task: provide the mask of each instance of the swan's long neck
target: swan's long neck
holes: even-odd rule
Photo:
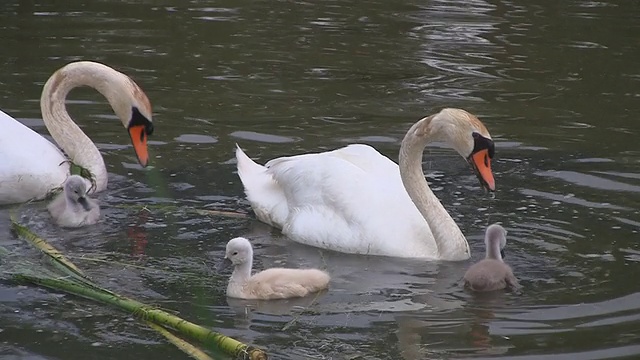
[[[489,259],[493,259],[502,261],[502,257],[500,249],[500,241],[488,241],[486,245],[486,258]]]
[[[85,63],[77,66],[67,66],[50,77],[43,89],[41,100],[41,106],[42,116],[46,127],[58,145],[68,156],[73,163],[89,170],[95,180],[95,191],[103,191],[107,186],[107,172],[103,158],[95,145],[70,117],[66,109],[65,100],[71,89],[81,86],[89,86],[96,89],[107,98],[113,107],[116,90],[114,85],[121,79],[114,78],[113,70],[101,64],[93,64],[89,65]]]
[[[448,140],[439,127],[432,126],[431,122],[435,116],[430,116],[419,121],[409,130],[402,143],[399,155],[399,167],[402,180],[408,194],[428,224],[434,236],[441,260],[458,260],[467,259],[470,254],[469,246],[460,229],[430,188],[423,173],[422,166],[422,156],[424,149],[429,142],[439,140]]]
[[[247,282],[251,276],[252,266],[252,260],[235,266],[232,274],[230,280],[229,285],[233,284],[235,286],[241,286]]]

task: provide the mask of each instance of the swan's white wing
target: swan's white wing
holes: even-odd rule
[[[59,149],[46,139],[0,110],[0,205],[25,202],[33,199],[38,200],[43,198],[53,189],[62,185],[69,173],[69,168],[65,158]]]
[[[357,144],[329,152],[301,155],[274,159],[261,168],[260,177],[252,180],[242,178],[250,202],[256,208],[252,199],[264,200],[257,207],[261,209],[277,209],[270,216],[290,239],[303,243],[340,252],[408,257],[437,257],[437,250],[431,231],[404,189],[397,165],[369,146]],[[252,183],[259,183],[262,187],[248,188]],[[266,188],[270,192],[262,193]]]

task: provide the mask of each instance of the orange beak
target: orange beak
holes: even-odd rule
[[[490,164],[491,160],[487,149],[483,149],[474,153],[469,157],[468,161],[472,166],[482,186],[486,189],[490,191],[495,191],[495,182],[493,174],[491,168]]]
[[[133,146],[139,162],[141,166],[146,167],[149,159],[148,153],[147,142],[147,136],[144,125],[134,125],[128,129]]]

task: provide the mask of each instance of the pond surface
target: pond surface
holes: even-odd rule
[[[640,213],[640,124],[637,117],[640,97],[640,7],[636,1],[483,1],[227,1],[28,1],[6,0],[0,13],[1,41],[0,108],[45,136],[38,103],[42,85],[56,68],[78,59],[102,61],[132,76],[153,102],[156,131],[151,139],[152,166],[144,170],[137,165],[128,137],[99,93],[81,88],[70,93],[69,111],[101,149],[109,170],[109,188],[98,195],[103,207],[103,221],[95,226],[69,231],[53,227],[43,202],[0,209],[0,245],[36,262],[38,253],[10,234],[8,218],[11,210],[107,288],[177,312],[187,319],[266,349],[274,359],[424,359],[428,358],[593,359],[640,356]],[[431,147],[425,153],[424,168],[431,185],[470,241],[471,261],[441,263],[339,254],[294,243],[253,217],[235,170],[234,147],[236,142],[260,163],[279,156],[332,149],[354,142],[368,143],[395,161],[403,135],[413,122],[444,107],[461,107],[481,117],[497,143],[494,171],[498,189],[494,200],[483,194],[467,164],[451,148]],[[0,282],[0,353],[3,359],[100,359],[187,358],[182,353],[126,314],[74,297],[4,281]],[[248,236],[255,245],[257,269],[279,265],[327,267],[334,277],[329,292],[317,298],[265,303],[234,301],[224,296],[228,273],[215,273],[227,240],[237,236]],[[523,286],[522,292],[476,296],[461,289],[460,280],[470,264],[484,256],[483,233],[487,224],[500,221],[509,231],[508,260]],[[236,217],[193,209],[240,213]]]

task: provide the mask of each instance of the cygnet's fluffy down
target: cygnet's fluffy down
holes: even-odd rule
[[[465,285],[473,291],[484,292],[518,287],[518,282],[511,269],[503,260],[504,254],[503,249],[506,244],[506,239],[507,231],[501,226],[497,224],[492,224],[487,228],[485,236],[486,257],[482,260],[470,267],[464,276]]]
[[[229,241],[226,247],[226,253],[224,261],[218,269],[233,265],[234,269],[229,281],[227,289],[227,296],[235,298],[248,299],[281,299],[297,297],[303,297],[311,293],[326,289],[331,278],[326,272],[316,269],[303,269],[271,268],[258,273],[252,276],[253,250],[251,244],[246,238],[238,237]]]
[[[95,224],[98,220],[100,215],[100,211],[98,203],[86,195],[87,190],[85,180],[81,177],[77,175],[71,175],[65,182],[63,189],[63,193],[59,194],[47,207],[53,219],[59,226],[66,227],[81,227],[87,225]]]

